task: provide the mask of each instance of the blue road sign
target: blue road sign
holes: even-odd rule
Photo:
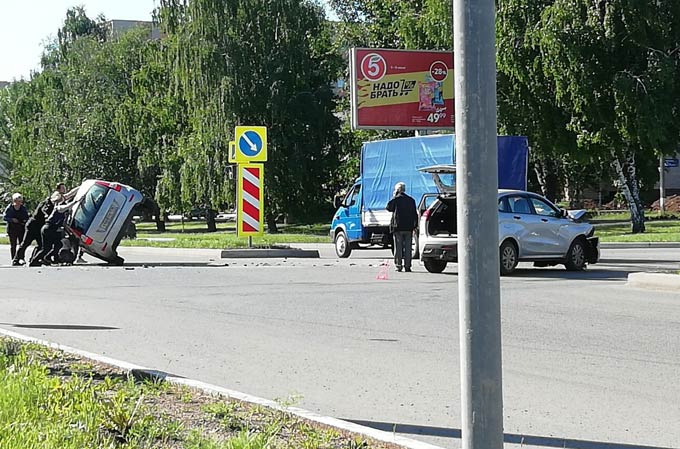
[[[664,161],[664,167],[667,168],[676,168],[680,166],[680,160],[677,158],[665,158]]]
[[[263,142],[259,134],[254,131],[247,131],[241,135],[238,143],[240,152],[244,155],[250,158],[256,157],[262,150],[263,146]]]

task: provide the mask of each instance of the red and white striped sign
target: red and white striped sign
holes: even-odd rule
[[[263,216],[264,166],[263,164],[238,164],[238,171],[239,192],[238,203],[238,217],[237,232],[239,236],[258,235],[263,235]]]

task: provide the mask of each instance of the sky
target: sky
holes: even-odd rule
[[[46,41],[56,38],[57,31],[62,24],[68,8],[83,5],[88,16],[94,19],[101,13],[108,19],[139,20],[151,20],[151,13],[160,0],[1,0],[0,5],[0,81],[12,81],[16,79],[29,78],[31,72],[39,69],[40,58]]]

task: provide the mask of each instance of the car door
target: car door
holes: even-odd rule
[[[346,231],[348,240],[353,241],[360,240],[362,236],[361,215],[361,184],[355,184],[344,200],[342,212],[345,216]]]
[[[534,215],[530,201],[526,195],[519,193],[514,193],[504,197],[504,202],[499,202],[499,232],[501,241],[505,240],[505,238],[512,237],[519,243],[519,249],[520,257],[531,256],[537,256],[541,254],[542,241],[541,241],[538,217]]]
[[[565,232],[565,227],[569,225],[569,220],[563,217],[562,211],[543,198],[536,196],[530,196],[529,200],[539,221],[536,227],[536,231],[540,236],[540,246],[539,251],[541,255],[552,256],[562,256],[566,253],[570,244],[569,235]]]

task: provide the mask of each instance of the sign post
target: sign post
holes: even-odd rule
[[[455,116],[457,180],[458,251],[460,332],[462,444],[464,449],[503,449],[502,371],[498,223],[497,138],[495,43],[495,0],[453,0],[455,87]]]
[[[660,214],[662,217],[665,213],[665,173],[666,161],[662,155],[660,158],[659,170],[660,174],[659,188],[660,192],[659,207],[660,205]]]

